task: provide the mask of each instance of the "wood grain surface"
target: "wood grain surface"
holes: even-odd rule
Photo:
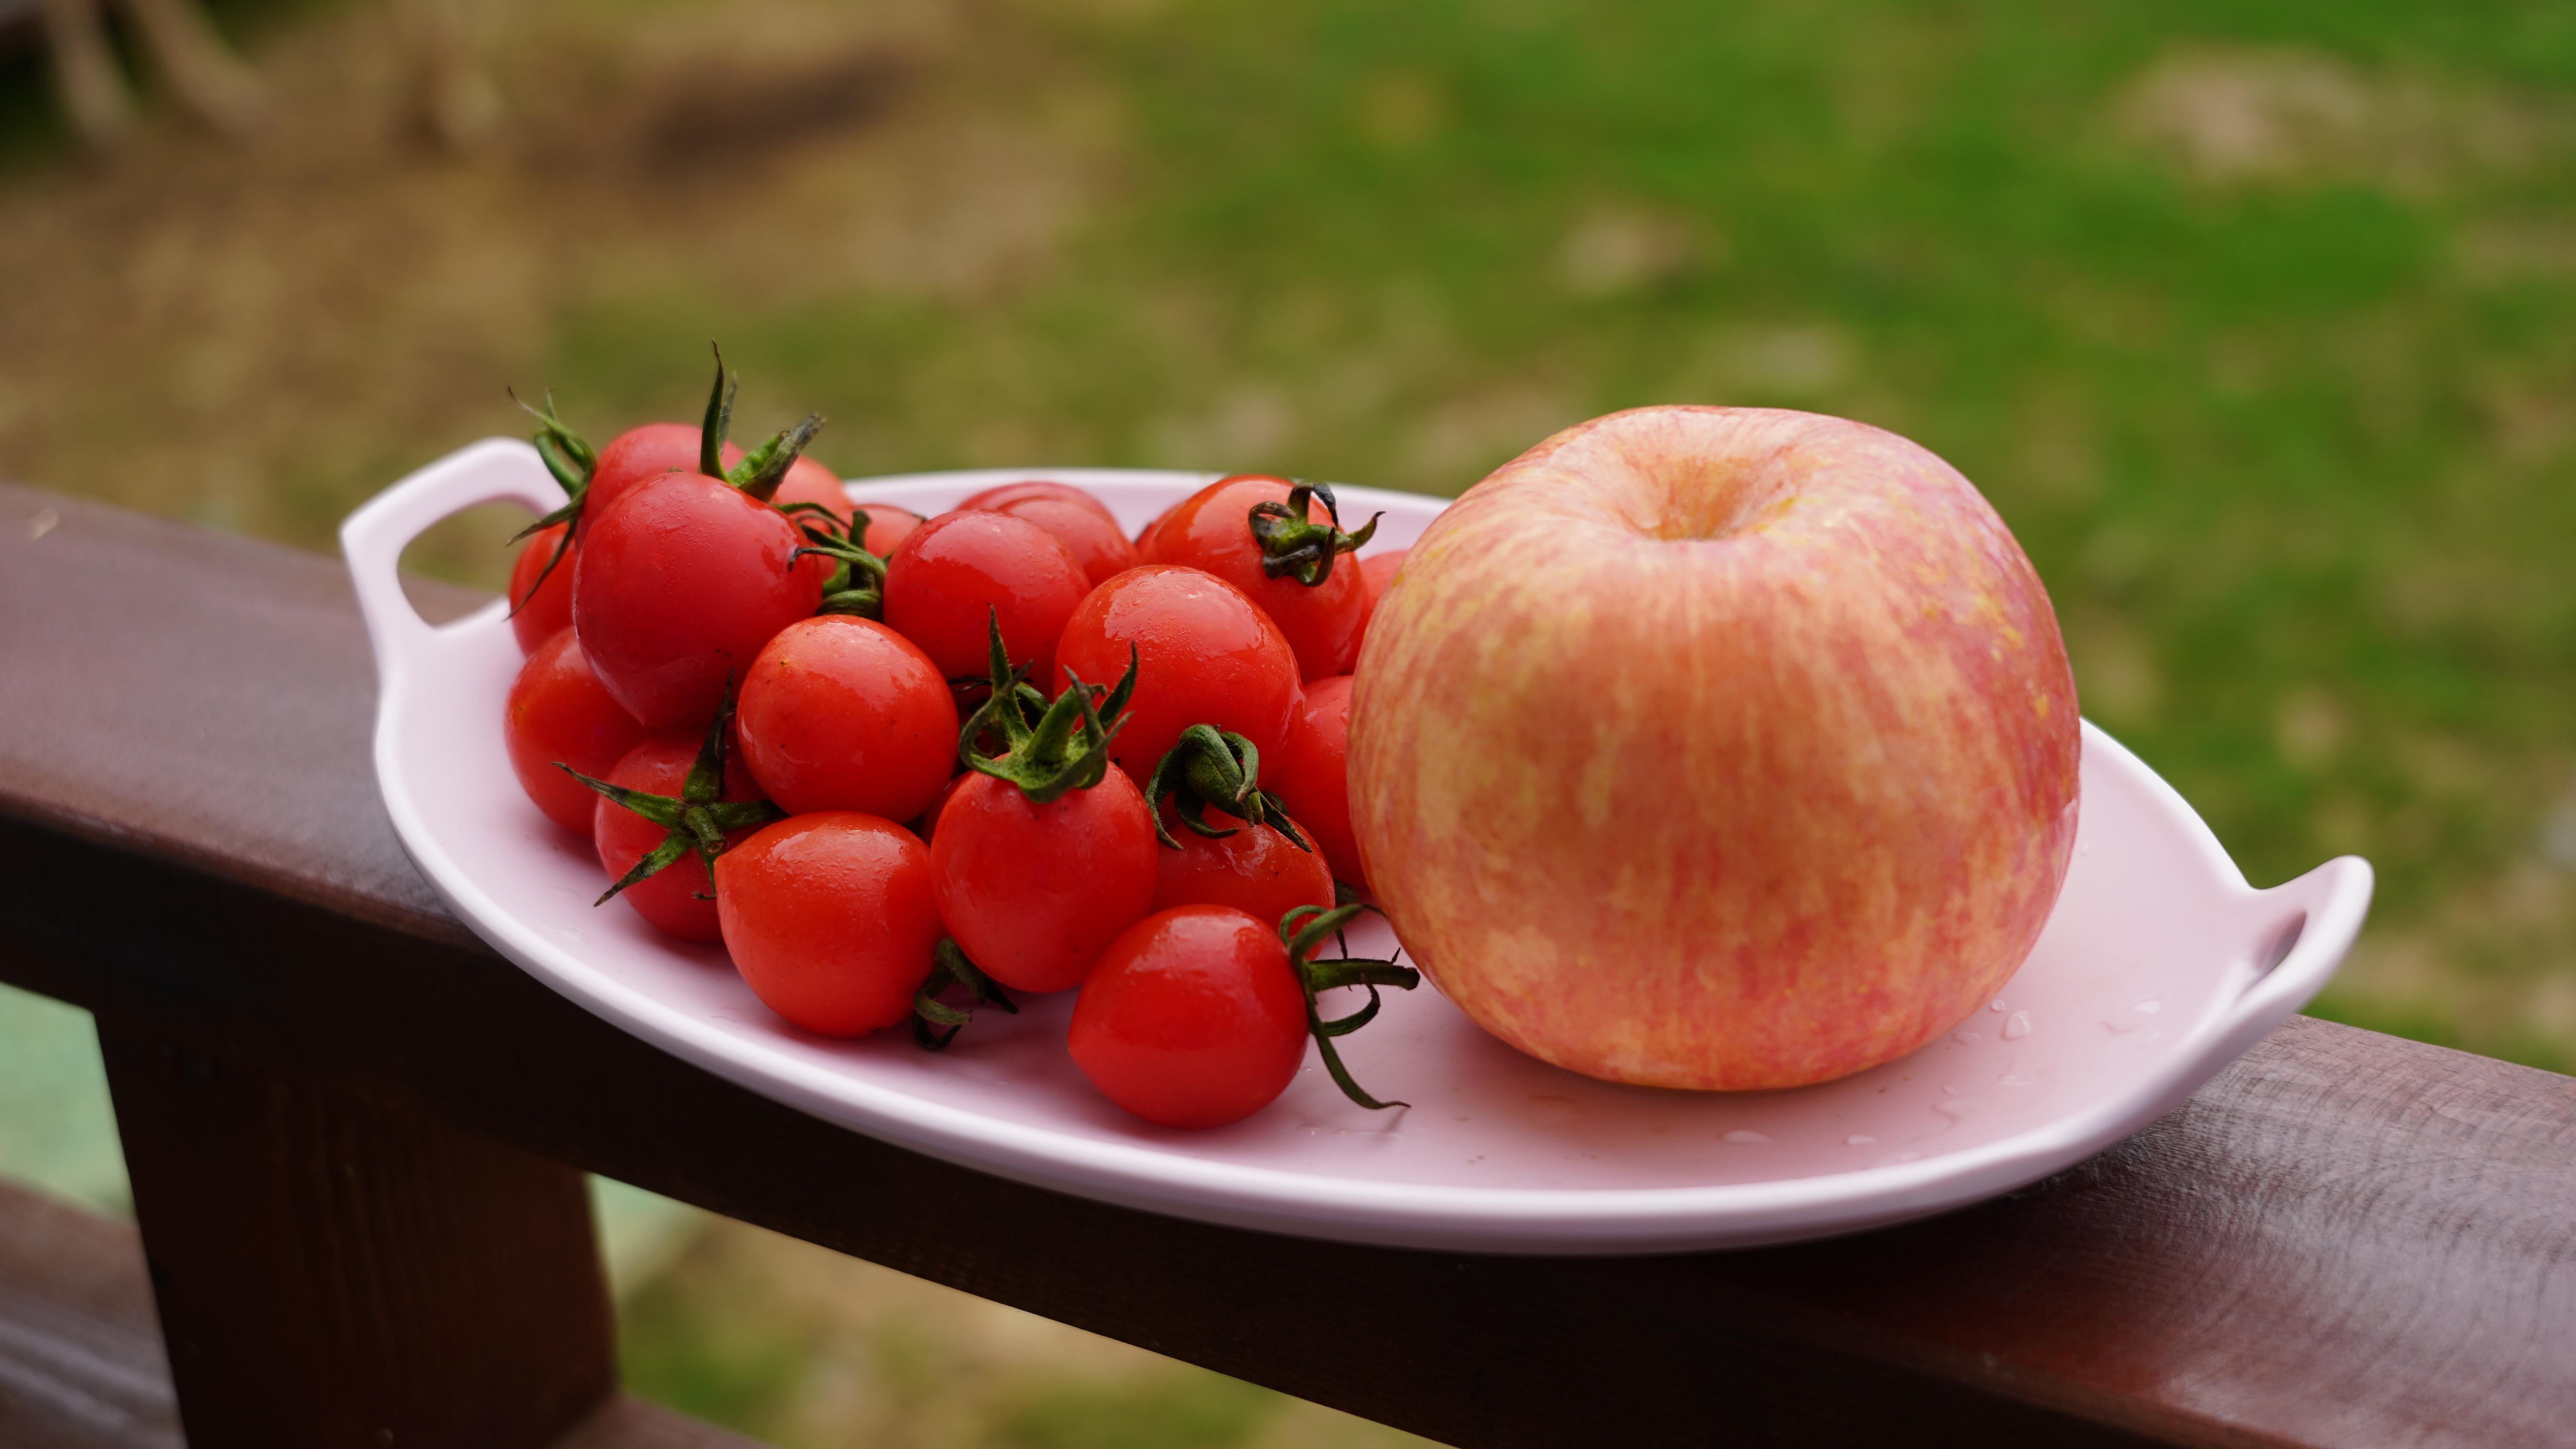
[[[2576,1112],[2576,1080],[2303,1019],[2286,1026],[2170,1117],[2102,1156],[2027,1191],[1925,1223],[1795,1249],[1628,1260],[1506,1259],[1345,1247],[1186,1224],[1016,1186],[857,1137],[725,1084],[595,1021],[486,950],[443,914],[394,845],[367,764],[372,668],[337,563],[18,490],[0,495],[0,977],[91,1007],[120,1032],[250,1060],[1034,1311],[1457,1444],[2576,1444]]]
[[[132,1226],[0,1182],[0,1445],[12,1449],[179,1449],[183,1441],[140,1237]],[[616,1396],[598,1407],[555,1443],[552,1449],[753,1449],[749,1441],[631,1397]]]

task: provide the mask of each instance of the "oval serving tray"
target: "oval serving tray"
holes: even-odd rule
[[[2172,789],[2105,733],[2084,726],[2081,832],[2065,890],[2031,957],[1990,1005],[1912,1056],[1834,1084],[1768,1094],[1700,1095],[1597,1083],[1521,1056],[1478,1030],[1432,988],[1389,994],[1381,1020],[1342,1049],[1371,1092],[1412,1106],[1375,1114],[1346,1102],[1313,1058],[1276,1104],[1230,1128],[1185,1134],[1141,1124],[1092,1091],[1062,1049],[1072,993],[1033,1000],[1017,1018],[984,1013],[946,1054],[921,1053],[901,1031],[837,1042],[791,1029],[757,1003],[718,949],[675,943],[619,905],[591,907],[604,881],[588,842],[554,828],[522,797],[505,759],[498,720],[520,658],[500,603],[435,629],[409,607],[396,572],[403,548],[426,527],[464,508],[506,499],[544,512],[563,500],[527,444],[492,439],[406,477],[346,520],[341,536],[381,672],[375,759],[386,806],[406,850],[451,909],[499,952],[597,1015],[731,1081],[848,1128],[995,1175],[1154,1212],[1257,1229],[1388,1245],[1504,1253],[1617,1254],[1750,1246],[1844,1233],[1936,1213],[2032,1182],[2093,1154],[2162,1115],[2314,996],[2355,938],[2372,890],[2368,863],[2345,856],[2268,891],[2250,889],[2209,830]],[[1133,530],[1214,474],[1072,469],[951,472],[860,480],[849,491],[931,515],[996,482],[1041,475],[1090,488]],[[1339,490],[1348,517],[1384,510],[1376,547],[1409,545],[1445,500],[1355,487]],[[1354,951],[1383,955],[1393,937],[1379,924],[1351,933]]]

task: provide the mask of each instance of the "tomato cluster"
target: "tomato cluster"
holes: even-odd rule
[[[552,822],[589,838],[618,896],[656,929],[722,945],[758,999],[796,1028],[828,1036],[858,1036],[907,1022],[917,1043],[944,1048],[981,1006],[1016,1011],[1013,993],[1079,990],[1068,1050],[1104,1096],[1151,1122],[1193,1128],[1240,1120],[1284,1091],[1312,1038],[1342,1089],[1369,1107],[1332,1045],[1377,1011],[1377,989],[1419,979],[1395,962],[1314,957],[1364,905],[1343,767],[1351,669],[1394,553],[1334,566],[1370,539],[1376,521],[1345,532],[1330,488],[1247,474],[1211,483],[1130,539],[1102,502],[1069,484],[1034,480],[983,491],[935,518],[851,501],[832,472],[803,455],[819,416],[744,452],[725,442],[735,383],[720,361],[702,422],[646,424],[594,449],[545,408],[535,441],[570,501],[531,529],[512,575],[513,629],[528,659],[508,697],[504,737],[521,787]],[[1317,995],[1346,986],[1369,991],[1361,1012],[1328,1021]]]

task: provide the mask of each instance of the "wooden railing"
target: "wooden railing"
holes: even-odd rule
[[[380,808],[369,760],[373,670],[338,562],[23,490],[0,488],[0,978],[95,1012],[179,1412],[193,1445],[539,1446],[583,1424],[582,1443],[722,1443],[713,1432],[615,1400],[610,1314],[579,1172],[595,1171],[918,1275],[1462,1446],[1730,1444],[2576,1444],[2576,1080],[2297,1018],[2164,1121],[2075,1170],[1995,1202],[1902,1228],[1791,1249],[1627,1260],[1512,1259],[1354,1248],[1184,1223],[1010,1184],[842,1131],[711,1077],[588,1016],[499,958],[444,913],[403,856]],[[8,1313],[9,1283],[47,1258],[0,1251],[0,1441],[11,1438],[12,1388],[69,1361]]]

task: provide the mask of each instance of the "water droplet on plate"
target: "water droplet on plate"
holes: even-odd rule
[[[1766,1144],[1774,1140],[1765,1133],[1749,1129],[1735,1129],[1727,1132],[1719,1139],[1723,1142],[1738,1145],[1755,1145]]]
[[[2001,1033],[2005,1040],[2018,1040],[2028,1035],[2033,1028],[2027,1011],[2014,1012],[2007,1021]]]
[[[1998,1079],[1998,1085],[2006,1087],[2025,1087],[2039,1085],[2040,1079],[2033,1077],[2023,1077],[2014,1073],[2008,1072]]]
[[[1574,1101],[1566,1097],[1547,1095],[1534,1095],[1531,1099],[1533,1116],[1540,1122],[1555,1124],[1569,1123],[1578,1120],[1581,1114]]]
[[[2160,1011],[2160,1002],[2155,999],[2148,999],[2136,1003],[2131,1009],[2139,1013],[2152,1015]]]
[[[1978,1033],[1963,1031],[1953,1033],[1953,1040],[1963,1046],[1972,1046],[1982,1039]]]
[[[2005,1001],[2000,997],[1990,1002],[1988,1009],[1993,1012],[2002,1013],[2007,1009]]]
[[[1863,1134],[1853,1134],[1846,1138],[1846,1145],[1857,1146],[1874,1144],[1877,1140],[1874,1136]]]

